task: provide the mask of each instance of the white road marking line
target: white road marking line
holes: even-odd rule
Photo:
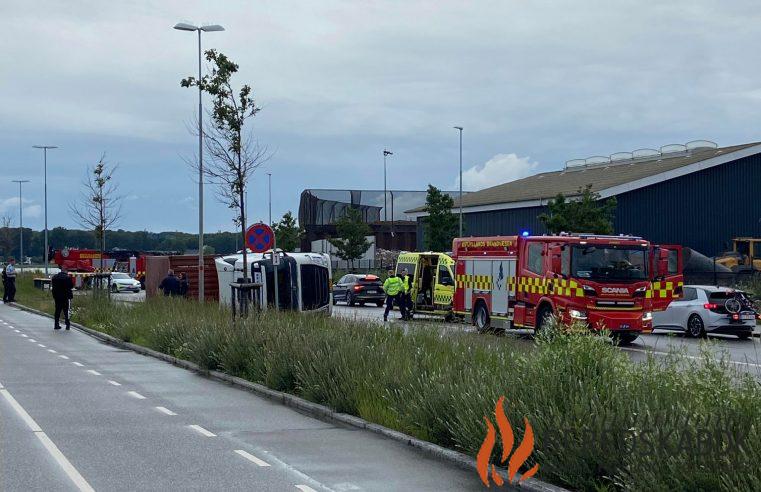
[[[46,348],[46,346],[40,343],[38,343],[38,346],[42,348]]]
[[[78,362],[73,362],[71,363],[79,367],[83,367],[84,365]]]
[[[316,490],[306,485],[295,485],[295,487],[303,492],[317,492]]]
[[[96,376],[100,376],[102,374],[97,371],[93,370],[87,370],[85,371],[91,374]]]
[[[16,329],[13,330],[17,333],[20,333],[20,330]]]
[[[272,465],[243,450],[234,450],[239,455],[261,467],[268,467]]]
[[[31,338],[28,338],[27,340],[33,343],[36,343],[36,340]]]
[[[68,360],[69,358],[68,356],[64,355],[59,355],[60,358]]]
[[[213,433],[209,431],[198,425],[193,424],[195,425],[188,425],[189,428],[196,431],[197,432],[206,437],[216,437],[216,434]]]
[[[285,469],[289,472],[297,476],[305,482],[311,483],[320,489],[326,492],[334,492],[334,490],[321,483],[304,473],[273,455],[265,452],[269,462],[273,463],[277,466]],[[303,485],[307,488],[309,486]]]
[[[111,384],[115,386],[121,386],[121,384],[115,381],[112,380],[108,380],[109,384]]]
[[[44,432],[38,432],[36,435],[43,445],[63,469],[64,471],[79,490],[83,492],[94,492],[94,490],[82,476]]]
[[[34,420],[6,389],[0,389],[0,392],[6,400],[32,431],[78,489],[84,492],[94,492],[94,490],[76,469],[68,460],[59,449],[42,430]],[[1,383],[0,388],[4,388]]]
[[[28,337],[27,335],[22,333],[22,334],[19,335],[23,337],[25,338],[29,338]]]
[[[10,405],[22,419],[30,429],[33,432],[42,432],[41,428],[25,410],[6,389],[0,389],[0,394],[7,400]]]
[[[48,352],[56,354],[54,353],[56,353],[58,352],[52,349],[47,349]]]
[[[672,355],[670,353],[652,350],[637,349],[631,348],[624,348],[625,351],[664,356]],[[761,364],[729,360],[727,362],[732,364],[748,366],[753,367],[761,367]],[[694,356],[685,354],[684,357],[693,360],[701,360],[704,358],[700,356]]]
[[[133,397],[139,399],[146,399],[146,397],[134,391],[130,391],[126,394],[128,394]]]
[[[157,410],[169,416],[175,416],[178,415],[174,412],[162,406],[157,406],[156,409]]]

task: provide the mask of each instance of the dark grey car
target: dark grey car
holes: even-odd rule
[[[382,306],[385,300],[385,296],[380,279],[376,275],[366,274],[346,274],[333,286],[333,305],[340,301],[345,303],[350,306],[357,304],[363,306],[367,303],[373,303],[380,307]]]

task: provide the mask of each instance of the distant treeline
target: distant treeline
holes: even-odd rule
[[[120,229],[112,231],[108,230],[106,236],[106,249],[118,248],[122,249],[148,251],[198,251],[198,234],[174,232],[127,231]],[[57,227],[49,230],[48,237],[51,248],[58,249],[65,247],[96,248],[96,238],[93,232],[89,231]],[[206,253],[229,254],[239,250],[241,246],[240,234],[230,232],[204,233],[204,241]],[[44,232],[23,228],[24,255],[33,257],[33,261],[38,261],[44,256]],[[19,229],[12,227],[0,227],[0,257],[4,259],[10,256],[19,258]]]

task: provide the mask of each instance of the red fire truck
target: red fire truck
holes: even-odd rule
[[[681,249],[674,246],[657,246],[641,238],[632,236],[572,235],[562,234],[557,236],[513,236],[458,238],[453,241],[456,283],[453,304],[453,313],[473,322],[480,332],[493,328],[528,328],[540,330],[549,316],[553,314],[566,323],[574,321],[584,322],[594,330],[608,329],[620,343],[630,343],[641,333],[652,332],[652,311],[665,309],[672,299],[680,297],[683,281],[681,271]]]

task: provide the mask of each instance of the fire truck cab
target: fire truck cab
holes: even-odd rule
[[[563,234],[556,236],[509,236],[454,239],[453,246],[455,261],[456,288],[453,304],[454,313],[473,322],[480,332],[493,328],[524,328],[541,330],[551,314],[566,322],[584,322],[593,330],[609,329],[614,337],[625,344],[633,341],[640,333],[652,331],[652,313],[655,307],[665,309],[673,298],[678,297],[681,286],[681,270],[673,269],[673,274],[669,273],[669,250],[662,246],[656,247],[641,238],[629,236],[571,235]]]

